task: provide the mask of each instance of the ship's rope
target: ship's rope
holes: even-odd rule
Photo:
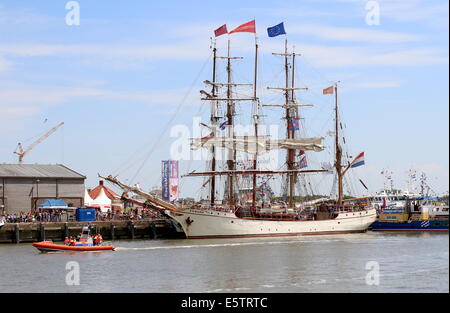
[[[173,122],[180,112],[184,104],[188,97],[192,92],[204,70],[206,66],[209,62],[212,56],[212,51],[203,64],[200,70],[191,84],[188,90],[185,94],[182,99],[179,103],[175,111],[167,122],[165,126],[160,133],[157,139],[153,145],[144,158],[133,177],[130,180],[130,182],[134,181],[137,176],[145,165],[152,154],[160,147],[161,147],[160,143],[163,137],[170,128]],[[117,169],[115,173],[125,172],[136,164],[129,159],[126,164],[130,163],[128,166]],[[140,147],[137,152],[142,150]],[[154,140],[153,137],[150,142]]]

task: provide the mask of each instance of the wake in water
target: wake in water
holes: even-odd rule
[[[208,244],[188,245],[167,246],[145,247],[116,247],[116,251],[131,251],[152,250],[175,249],[184,249],[207,248],[225,247],[242,246],[253,246],[266,245],[293,244],[308,243],[312,241],[306,240],[290,240],[288,241],[269,241],[251,242],[229,243]],[[338,241],[338,239],[328,239],[326,240],[320,240],[323,242]]]

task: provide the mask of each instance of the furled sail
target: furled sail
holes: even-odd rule
[[[267,150],[280,149],[288,149],[307,150],[311,150],[317,152],[324,151],[324,146],[322,145],[323,137],[314,137],[312,138],[299,138],[289,139],[273,140],[267,141],[267,147],[266,145]]]
[[[251,154],[263,154],[270,150],[279,149],[286,149],[309,150],[319,152],[324,150],[324,146],[322,145],[323,137],[305,138],[284,139],[274,140],[268,140],[262,137],[247,136],[234,137],[236,138],[224,137],[213,137],[193,139],[192,144],[192,148],[195,150],[202,148],[218,147],[245,152]]]

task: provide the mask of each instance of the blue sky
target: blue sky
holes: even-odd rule
[[[98,174],[119,174],[122,179],[132,179],[146,188],[159,184],[160,160],[169,158],[171,126],[179,124],[191,127],[193,115],[208,118],[208,107],[200,102],[198,90],[204,88],[202,81],[210,78],[210,38],[214,29],[226,23],[230,29],[255,18],[261,48],[259,90],[262,100],[275,101],[276,97],[264,89],[266,85],[282,83],[278,74],[283,63],[269,54],[283,48],[283,37],[267,38],[266,28],[284,21],[289,41],[302,56],[298,62],[298,83],[311,89],[298,95],[303,101],[316,104],[303,114],[314,135],[324,134],[332,128],[332,98],[321,95],[321,90],[337,79],[341,82],[341,106],[349,152],[354,155],[366,151],[366,166],[356,169],[354,175],[367,183],[372,191],[378,191],[383,185],[382,168],[391,168],[397,187],[404,187],[408,168],[427,172],[430,186],[439,193],[448,191],[449,153],[448,44],[448,1],[428,0],[380,0],[380,25],[366,25],[365,0],[239,1],[216,2],[206,1],[132,1],[80,0],[80,26],[66,26],[66,1],[0,1],[0,162],[15,163],[17,159],[13,153],[18,141],[28,143],[62,120],[66,125],[24,157],[28,163],[63,163],[88,176],[87,185],[95,186]],[[248,58],[235,67],[235,81],[252,82],[253,35],[236,33],[232,38],[232,52]],[[182,196],[193,194],[198,187],[198,182],[182,184]],[[181,162],[181,172],[201,168],[202,162]],[[271,109],[265,111],[268,123],[279,121],[279,111]],[[218,49],[224,53],[226,38],[218,38]]]

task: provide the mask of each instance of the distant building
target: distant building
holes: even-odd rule
[[[96,207],[100,208],[102,212],[106,212],[109,210],[123,210],[123,202],[120,196],[110,189],[104,185],[104,181],[100,180],[98,186],[88,192],[88,195],[85,196],[85,206]]]
[[[83,207],[85,187],[85,176],[61,164],[50,165],[32,164],[0,164],[0,214],[12,214],[22,212],[28,212],[36,210],[40,204],[49,199],[58,199],[62,200],[70,206],[77,207]]]

